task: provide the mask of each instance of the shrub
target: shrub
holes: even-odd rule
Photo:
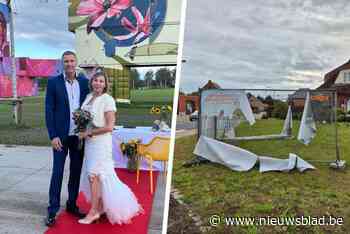
[[[273,118],[284,119],[286,117],[288,109],[288,104],[283,102],[278,101],[277,100],[274,104],[272,112],[272,116]]]
[[[295,112],[292,114],[293,120],[301,120],[302,116],[302,112]]]
[[[337,121],[340,122],[344,122],[346,119],[346,115],[344,111],[342,109],[338,108],[337,111]]]
[[[263,114],[261,119],[268,119],[268,115],[269,114],[265,113]]]

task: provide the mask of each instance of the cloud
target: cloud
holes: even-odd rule
[[[35,50],[43,49],[48,50],[46,54],[52,54],[53,58],[55,56],[60,57],[60,54],[57,54],[58,51],[63,51],[69,49],[73,49],[75,43],[74,34],[68,31],[68,5],[67,1],[51,1],[27,0],[25,1],[15,1],[15,11],[16,13],[14,17],[15,33],[16,51],[17,56],[35,56]],[[26,54],[23,54],[25,46],[34,46],[33,51],[30,55]]]
[[[325,73],[347,61],[348,57],[347,48],[350,41],[350,32],[345,29],[350,27],[350,18],[347,13],[350,9],[350,2],[338,0],[334,1],[286,0],[277,1],[271,0],[255,0],[239,1],[223,0],[218,4],[212,5],[210,0],[198,0],[196,1],[188,1],[185,29],[184,48],[183,55],[187,62],[183,64],[180,87],[184,91],[192,91],[196,90],[210,79],[219,83],[222,87],[233,88],[260,88],[264,87],[275,88],[316,88],[321,84]]]

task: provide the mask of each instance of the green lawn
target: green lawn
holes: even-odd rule
[[[179,190],[184,196],[184,201],[196,212],[202,216],[205,221],[212,215],[263,217],[272,216],[276,217],[315,216],[330,215],[344,218],[344,225],[340,226],[268,226],[224,227],[224,225],[212,229],[212,233],[349,233],[350,227],[350,174],[348,169],[341,171],[336,171],[329,169],[327,164],[311,162],[318,170],[301,173],[294,171],[287,173],[277,172],[259,173],[257,166],[248,172],[234,172],[223,166],[216,164],[207,164],[190,168],[181,167],[184,162],[193,158],[193,152],[196,142],[196,137],[187,137],[176,140],[173,173],[173,186]],[[326,124],[318,126],[317,136],[309,146],[305,146],[295,140],[278,140],[245,142],[240,144],[241,147],[257,154],[287,158],[289,153],[295,153],[307,160],[331,160],[335,158],[334,132],[334,126]],[[242,125],[237,131],[239,135],[251,135],[279,133],[284,121],[272,120],[260,120],[254,126]],[[339,124],[340,145],[342,158],[350,162],[350,139],[349,135],[350,127],[345,124]],[[294,122],[294,134],[296,136],[299,124]]]
[[[44,102],[44,97],[45,93],[41,92],[39,97],[28,97],[24,98],[23,107],[22,125],[16,126],[12,124],[12,108],[11,103],[0,102],[0,144],[41,145],[49,145],[47,133],[45,125]],[[131,93],[131,100],[132,104],[117,104],[117,125],[150,126],[157,117],[149,113],[153,104],[160,105],[172,105],[173,89],[167,89],[163,90],[155,89],[149,90],[133,90]]]
[[[154,103],[156,104],[161,103],[159,104],[168,103],[172,103],[173,99],[173,97],[174,89],[170,88],[172,89],[155,89],[135,90],[131,90],[131,98],[132,102],[139,103]]]

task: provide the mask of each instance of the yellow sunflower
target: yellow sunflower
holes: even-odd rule
[[[155,112],[156,107],[153,106],[150,111],[151,114],[154,114]]]
[[[125,146],[124,142],[123,144],[122,142],[120,146],[122,151],[125,151],[126,146]]]

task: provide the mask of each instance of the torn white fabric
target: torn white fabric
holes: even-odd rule
[[[287,172],[294,169],[296,165],[296,157],[298,157],[294,154],[289,154],[289,158],[287,159],[281,159],[268,157],[262,156],[259,157],[259,161],[260,165],[259,166],[259,170],[260,172],[275,171],[282,171]]]
[[[288,159],[279,159],[268,157],[259,156],[260,169],[259,170],[260,172],[275,171],[281,171],[288,172],[294,169],[295,168],[302,172],[308,169],[316,169],[313,166],[301,158],[297,155],[292,153],[290,153]]]
[[[314,137],[316,133],[316,126],[313,115],[310,99],[310,94],[311,93],[307,92],[306,100],[305,102],[304,109],[300,126],[298,136],[298,140],[302,142],[303,144],[308,145]]]
[[[237,171],[247,171],[254,167],[257,161],[259,160],[260,172],[275,171],[290,171],[296,168],[301,172],[305,171],[307,169],[315,169],[313,166],[295,154],[290,153],[288,159],[281,159],[264,156],[259,156],[251,152],[235,146],[213,139],[201,135],[193,153],[197,155],[207,159],[212,162],[218,163],[228,167],[232,170]]]
[[[291,136],[292,132],[292,113],[291,106],[289,106],[288,109],[287,115],[285,121],[284,120],[284,125],[282,130],[281,135],[287,136]]]
[[[202,91],[201,96],[201,116],[204,117],[216,116],[221,117],[225,116],[232,117],[233,113],[238,109],[241,111],[247,121],[252,125],[255,123],[255,118],[248,99],[246,94],[244,91],[236,90],[225,90],[211,89]]]
[[[314,165],[313,167],[312,165],[301,158],[297,156],[296,166],[299,171],[302,172],[308,169],[315,169]]]
[[[193,153],[207,159],[212,162],[218,163],[226,166],[233,170],[238,171],[247,171],[254,167],[258,157],[253,153],[235,146],[224,143],[201,135]]]

